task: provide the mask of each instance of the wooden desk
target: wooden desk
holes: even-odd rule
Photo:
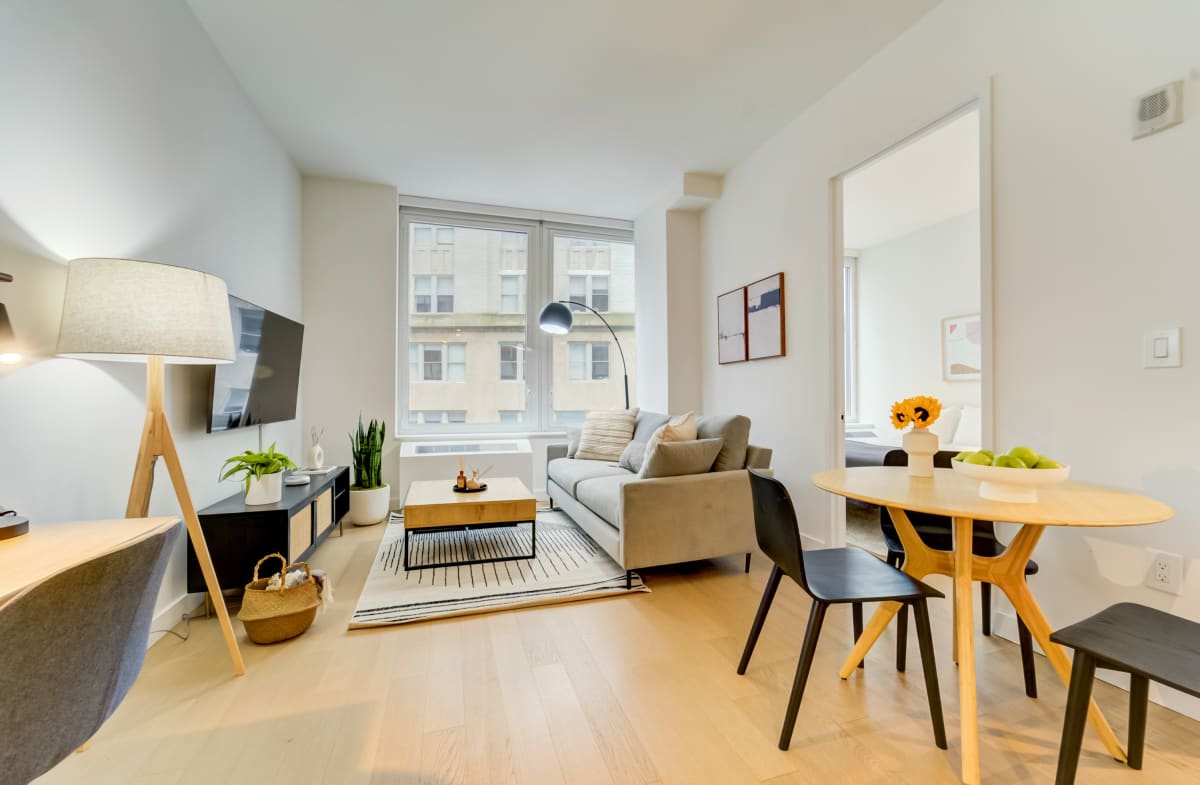
[[[32,523],[28,534],[13,539],[0,541],[0,606],[29,586],[34,585],[64,570],[87,561],[124,545],[139,541],[179,524],[179,518],[162,517],[158,518],[126,519],[45,524]]]
[[[1069,482],[1039,489],[1039,502],[1026,504],[996,502],[978,497],[978,482],[950,469],[935,469],[934,478],[910,478],[905,467],[863,467],[822,472],[812,476],[812,483],[833,494],[886,506],[905,549],[904,571],[918,579],[930,574],[944,574],[954,578],[955,640],[959,665],[962,762],[962,780],[969,785],[980,784],[972,590],[972,581],[986,581],[1002,589],[1064,683],[1069,683],[1071,663],[1063,649],[1049,640],[1052,630],[1025,581],[1024,568],[1046,526],[1081,526],[1094,527],[1140,525],[1165,521],[1174,515],[1170,507],[1152,499],[1101,487]],[[988,520],[1023,524],[1006,551],[999,557],[982,557],[972,554],[974,520]],[[923,544],[904,511],[908,510],[941,515],[953,519],[954,552],[937,551]],[[901,607],[898,603],[882,603],[838,674],[847,679]],[[1113,757],[1124,762],[1126,753],[1093,700],[1088,718]]]

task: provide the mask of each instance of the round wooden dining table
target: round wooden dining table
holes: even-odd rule
[[[1064,683],[1069,683],[1071,662],[1063,648],[1049,640],[1052,630],[1025,580],[1024,569],[1046,526],[1099,527],[1141,525],[1165,521],[1173,516],[1172,508],[1153,499],[1113,489],[1073,482],[1039,488],[1036,503],[995,502],[979,497],[979,482],[950,469],[934,469],[934,477],[910,477],[905,467],[858,467],[821,472],[811,477],[815,486],[837,495],[886,507],[905,549],[904,572],[918,579],[934,573],[953,577],[955,645],[958,663],[961,725],[962,782],[972,785],[980,784],[972,582],[982,580],[1002,589]],[[972,553],[974,522],[978,520],[1015,523],[1022,525],[1002,556],[980,557]],[[901,607],[899,603],[882,603],[863,631],[839,673],[844,680],[850,676]],[[946,516],[952,519],[954,551],[938,551],[925,545],[910,522],[906,510]],[[1112,757],[1124,762],[1125,751],[1093,699],[1088,719]]]

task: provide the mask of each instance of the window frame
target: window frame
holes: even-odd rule
[[[843,403],[844,411],[844,423],[859,423],[858,393],[858,256],[851,253],[845,253],[843,265],[843,312],[845,396]]]
[[[555,424],[553,414],[552,337],[538,330],[537,321],[541,308],[553,298],[554,264],[554,239],[559,236],[584,240],[634,244],[633,229],[585,225],[561,221],[490,214],[471,210],[465,211],[406,205],[400,206],[397,276],[396,374],[395,421],[401,425],[393,430],[393,438],[434,438],[458,434],[496,434],[527,435],[542,433],[555,435],[565,433],[566,426]],[[522,357],[527,406],[522,423],[476,423],[413,425],[408,424],[410,371],[405,352],[410,341],[410,320],[415,308],[413,293],[409,290],[411,224],[425,224],[527,234],[524,299],[525,335]],[[609,375],[621,371],[612,367],[614,350],[610,340]],[[517,271],[501,268],[500,275],[512,275]],[[445,364],[449,353],[447,349],[442,357]],[[433,247],[437,247],[435,230]],[[612,297],[610,276],[609,297]]]

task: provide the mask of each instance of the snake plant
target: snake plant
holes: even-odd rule
[[[365,428],[360,414],[357,431],[349,434],[351,440],[355,479],[352,489],[359,490],[369,490],[383,487],[381,468],[381,459],[386,430],[386,423],[372,419],[369,425]]]
[[[249,492],[252,478],[260,479],[265,475],[279,473],[287,469],[296,468],[296,464],[285,454],[276,451],[276,447],[274,443],[265,452],[256,452],[248,450],[241,454],[228,458],[221,467],[223,472],[220,478],[223,481],[239,474],[244,474],[245,491]]]

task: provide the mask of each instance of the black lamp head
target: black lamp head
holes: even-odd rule
[[[539,326],[541,330],[549,334],[562,335],[568,333],[572,327],[573,317],[570,308],[561,302],[553,301],[544,306],[539,315]]]

